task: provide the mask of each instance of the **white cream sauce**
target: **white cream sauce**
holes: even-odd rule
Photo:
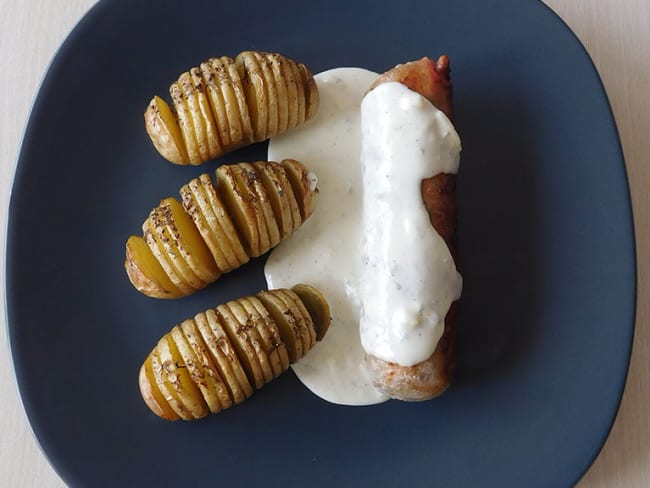
[[[444,320],[451,303],[460,297],[462,281],[446,243],[431,225],[420,192],[421,180],[440,173],[458,173],[460,139],[449,119],[421,95],[396,82],[381,83],[365,97],[361,106],[363,198],[361,255],[362,263],[360,290],[361,309],[360,324],[362,346],[367,352],[385,360],[409,367],[431,357],[444,329]]]
[[[360,304],[358,295],[361,261],[359,252],[362,197],[362,183],[360,157],[360,105],[364,94],[377,77],[376,73],[356,68],[338,68],[315,75],[320,97],[319,110],[311,121],[269,141],[268,160],[280,161],[284,158],[295,158],[303,163],[318,176],[319,195],[314,214],[295,234],[275,248],[267,261],[265,272],[269,288],[288,287],[301,282],[312,284],[322,290],[330,305],[332,321],[326,337],[307,355],[292,367],[297,376],[315,394],[330,402],[348,405],[362,405],[378,403],[388,399],[371,385],[364,363],[364,354],[359,335],[359,314]]]
[[[265,267],[268,288],[287,287],[302,282],[318,286],[330,303],[332,322],[327,335],[311,352],[292,368],[303,383],[318,396],[333,403],[349,405],[365,405],[383,402],[388,398],[372,387],[364,362],[364,345],[376,356],[406,364],[429,357],[441,332],[440,325],[452,300],[459,295],[461,282],[445,244],[429,224],[420,196],[420,180],[441,171],[457,172],[460,141],[449,121],[423,97],[403,87],[410,95],[395,92],[396,100],[384,100],[385,85],[401,85],[394,83],[382,84],[369,94],[370,106],[365,102],[365,138],[374,138],[374,142],[364,142],[364,157],[369,171],[363,176],[361,161],[361,102],[369,86],[376,80],[377,74],[359,68],[339,68],[315,75],[320,95],[319,111],[311,121],[271,140],[268,152],[268,160],[299,159],[317,175],[320,192],[314,214],[294,235],[274,249]],[[439,275],[428,267],[442,265],[444,271]],[[399,267],[391,264],[399,251]],[[396,291],[408,291],[408,295],[394,297]],[[442,283],[445,275],[452,284],[447,286]],[[421,336],[427,340],[426,347],[419,344]],[[442,293],[433,305],[430,298]],[[362,225],[362,209],[365,201],[365,213]],[[381,99],[379,104],[372,102],[376,97]],[[360,319],[364,331],[360,336]],[[390,122],[396,116],[400,121]]]

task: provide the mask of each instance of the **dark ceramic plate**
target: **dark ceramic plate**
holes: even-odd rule
[[[104,0],[91,10],[61,47],[44,80],[28,124],[16,172],[10,206],[6,255],[6,299],[11,349],[22,400],[39,443],[61,477],[72,486],[186,486],[211,485],[306,486],[566,486],[577,481],[599,452],[616,414],[625,381],[633,333],[635,308],[635,249],[628,186],[617,133],[606,95],[590,58],[570,30],[542,2],[517,0],[380,2],[372,1],[276,2]],[[317,399],[289,372],[239,407],[200,421],[168,423],[155,417],[142,402],[137,385],[138,368],[159,337],[177,322],[205,308],[264,287],[262,257],[193,296],[172,302],[144,298],[131,287],[122,268],[125,241],[162,197],[175,194],[183,182],[224,162],[264,158],[266,144],[256,145],[199,168],[172,166],[155,153],[143,128],[143,110],[153,94],[163,94],[179,73],[212,55],[233,55],[245,49],[276,50],[307,64],[315,72],[339,66],[361,66],[381,72],[405,60],[447,53],[452,60],[457,124],[464,146],[459,184],[460,246],[465,285],[459,327],[457,376],[453,388],[438,400],[419,404],[394,402],[363,408],[335,406]]]

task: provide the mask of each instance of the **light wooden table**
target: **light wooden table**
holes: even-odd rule
[[[647,0],[545,0],[561,16],[581,39],[594,60],[605,84],[615,115],[623,145],[631,187],[635,218],[639,273],[637,328],[629,377],[619,414],[610,436],[597,460],[579,484],[580,488],[601,487],[650,487],[650,418],[647,413],[650,402],[650,310],[646,299],[650,274],[650,208],[647,189],[650,185],[650,4]],[[0,230],[6,227],[6,205],[16,157],[25,122],[36,90],[53,54],[69,31],[94,2],[90,0],[68,0],[61,2],[42,0],[0,0],[0,200],[2,204]],[[2,403],[0,418],[0,487],[62,487],[63,483],[48,464],[32,437],[20,404],[9,360],[3,312],[0,328],[0,396]]]

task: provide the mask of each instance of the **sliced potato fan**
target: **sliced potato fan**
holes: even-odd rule
[[[175,164],[199,164],[245,145],[261,141],[279,134],[308,120],[315,114],[319,103],[318,89],[312,75],[307,67],[279,54],[253,51],[241,52],[235,59],[227,57],[212,58],[182,74],[170,87],[171,108],[162,98],[155,96],[148,105],[144,115],[146,129],[155,147],[164,158]]]
[[[294,160],[284,160],[280,163],[272,162],[241,163],[221,166],[216,171],[216,182],[206,173],[194,179],[180,189],[181,202],[174,198],[164,198],[142,225],[143,237],[132,236],[127,240],[125,266],[129,279],[136,289],[148,296],[158,298],[176,298],[185,296],[203,288],[217,279],[223,274],[242,266],[252,257],[261,256],[290,235],[313,213],[317,191],[314,178],[302,164]]]
[[[315,345],[315,338],[322,338],[330,323],[329,305],[319,290],[309,285],[299,284],[291,290],[281,289],[262,292],[257,295],[238,299],[201,313],[177,325],[157,343],[142,365],[139,375],[139,386],[144,401],[155,414],[168,420],[197,419],[240,403],[288,369],[290,363],[298,361]]]

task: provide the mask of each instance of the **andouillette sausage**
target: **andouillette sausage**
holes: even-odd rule
[[[443,393],[450,385],[454,368],[455,345],[456,339],[457,301],[453,301],[447,313],[444,322],[444,330],[432,355],[426,360],[412,366],[405,366],[378,358],[370,353],[366,354],[366,364],[374,386],[392,398],[408,401],[418,401],[430,399]],[[380,76],[370,88],[369,92],[382,83],[391,82],[399,82],[428,99],[435,107],[444,113],[453,123],[452,96],[452,85],[450,79],[450,66],[448,57],[443,55],[434,62],[428,58],[399,65]],[[429,217],[430,223],[447,245],[457,267],[456,220],[457,216],[456,201],[456,174],[446,173],[438,173],[421,181],[421,196]]]

